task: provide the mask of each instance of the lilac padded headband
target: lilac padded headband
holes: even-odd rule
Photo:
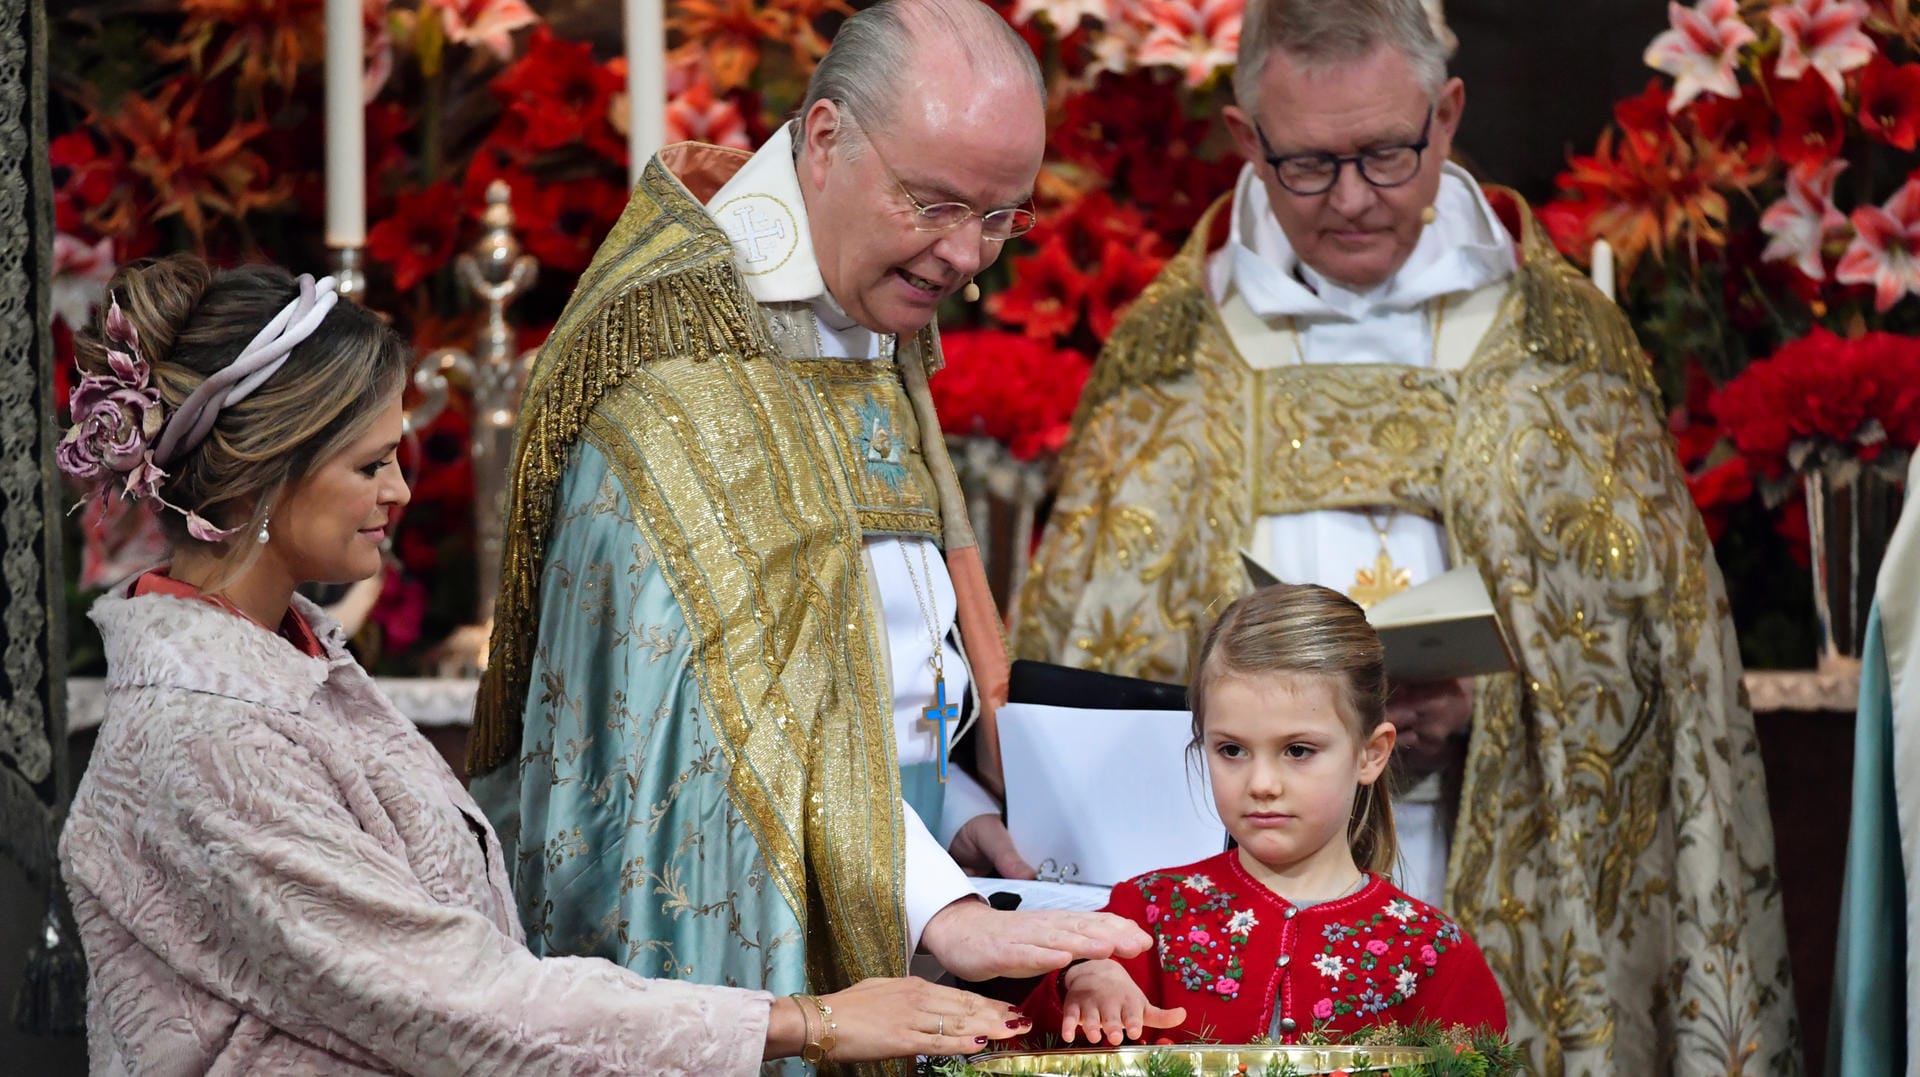
[[[308,273],[296,278],[301,293],[259,331],[233,362],[201,383],[167,420],[154,454],[154,462],[162,468],[199,445],[208,435],[220,411],[245,399],[282,367],[293,348],[309,337],[339,300],[336,277],[328,276],[317,281]]]

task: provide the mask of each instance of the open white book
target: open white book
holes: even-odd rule
[[[1107,887],[1154,869],[1184,865],[1222,851],[1226,832],[1216,813],[1204,767],[1187,763],[1186,745],[1192,737],[1189,711],[1088,709],[1010,702],[999,709],[997,721],[1005,775],[1008,828],[1021,854],[1038,869],[1043,881],[1072,887],[1031,887],[978,879],[976,888],[986,893],[1004,890],[1023,894],[1023,907],[1072,907],[1038,902],[1104,901]]]
[[[1415,683],[1511,671],[1516,667],[1503,635],[1489,594],[1476,568],[1462,565],[1377,602],[1367,612],[1367,618],[1383,641],[1387,676],[1395,682]],[[1251,581],[1258,588],[1280,582],[1272,572],[1243,550],[1241,559]]]

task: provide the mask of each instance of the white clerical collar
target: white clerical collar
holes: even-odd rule
[[[792,124],[785,125],[707,201],[706,210],[732,241],[737,261],[746,284],[757,303],[814,302],[827,297],[829,306],[837,310],[827,293],[810,236],[808,218],[793,157]]]
[[[1355,292],[1325,278],[1300,262],[1273,214],[1265,187],[1253,165],[1244,166],[1235,190],[1228,243],[1211,262],[1209,277],[1215,299],[1224,298],[1230,286],[1238,290],[1254,313],[1266,318],[1293,316],[1357,322],[1377,313],[1415,309],[1437,296],[1473,291],[1511,276],[1518,267],[1511,238],[1473,178],[1450,162],[1443,164],[1434,223],[1426,227],[1413,252],[1392,278],[1367,292]]]

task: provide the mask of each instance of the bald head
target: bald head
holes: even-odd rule
[[[1010,220],[1002,211],[1028,212],[1045,149],[1045,94],[1032,53],[997,13],[977,0],[884,0],[845,22],[810,85],[797,130],[795,163],[821,279],[844,313],[876,333],[915,333],[932,321],[938,305],[1001,255],[1007,236],[988,234]],[[940,223],[925,214],[935,206],[967,210]]]
[[[960,97],[1004,95],[1011,86],[1030,90],[1035,107],[1044,110],[1046,91],[1042,73],[1029,47],[998,13],[978,0],[884,0],[851,16],[838,30],[829,51],[815,70],[799,113],[805,117],[817,101],[833,100],[865,125],[886,125],[896,118],[905,96],[939,93]],[[931,80],[914,76],[936,70],[957,75],[958,79]],[[955,101],[964,110],[969,102]]]

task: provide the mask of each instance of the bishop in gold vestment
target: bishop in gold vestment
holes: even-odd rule
[[[941,363],[932,312],[1025,227],[1044,136],[1041,84],[1030,53],[998,16],[973,0],[907,0],[868,7],[844,25],[796,120],[755,153],[682,142],[647,163],[625,212],[588,267],[531,375],[519,427],[500,601],[472,744],[473,789],[500,831],[530,946],[540,953],[596,954],[651,975],[825,996],[871,977],[902,978],[917,947],[969,979],[1036,974],[1075,958],[1139,952],[1149,940],[1133,925],[1104,914],[988,908],[957,864],[967,832],[1005,835],[995,802],[979,785],[964,805],[960,773],[943,773],[960,699],[970,699],[984,734],[1008,682],[1003,637],[926,385]],[[890,1021],[907,1027],[896,1054],[955,1053],[978,1045],[959,1014],[874,1012],[842,1003],[839,1043],[872,1045]],[[851,80],[895,95],[874,101],[847,84],[860,65],[907,64],[912,78]],[[993,741],[979,751],[983,782],[995,784]]]
[[[1441,87],[1417,77],[1428,46],[1413,30],[1347,53],[1292,57],[1288,41],[1329,41],[1302,28],[1364,9],[1400,19],[1397,0],[1322,6],[1273,0],[1242,42],[1239,107],[1227,119],[1250,162],[1233,199],[1219,203],[1114,330],[1082,400],[1060,467],[1060,491],[1016,612],[1015,654],[1161,680],[1185,680],[1190,654],[1215,611],[1249,588],[1240,551],[1296,555],[1321,516],[1431,530],[1436,557],[1480,571],[1517,659],[1518,673],[1478,678],[1443,904],[1481,945],[1508,998],[1511,1031],[1540,1075],[1798,1074],[1800,1053],[1762,770],[1723,583],[1675,458],[1646,363],[1624,316],[1554,251],[1522,200],[1441,165],[1461,102],[1458,79]],[[1396,251],[1364,229],[1415,221]],[[1362,129],[1320,122],[1330,109],[1354,102]],[[1417,177],[1395,174],[1398,151],[1425,152]]]

